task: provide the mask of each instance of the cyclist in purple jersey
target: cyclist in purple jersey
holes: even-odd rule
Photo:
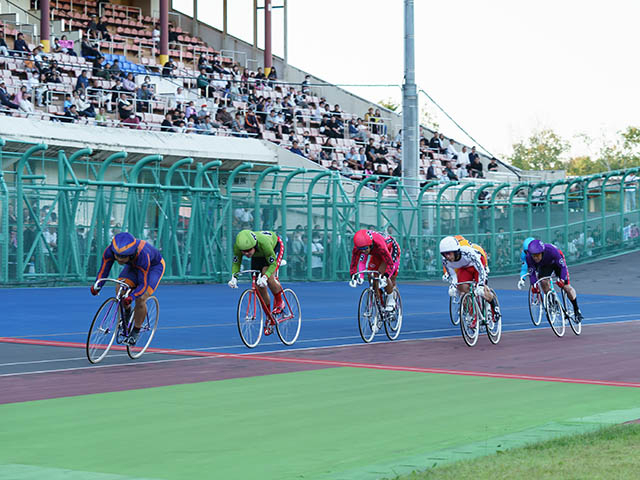
[[[574,308],[576,322],[581,322],[584,318],[578,306],[576,290],[570,285],[568,269],[564,255],[560,249],[550,243],[544,244],[540,240],[534,239],[529,243],[526,258],[531,285],[533,285],[538,281],[538,277],[546,277],[554,273],[558,279],[556,284],[565,291]],[[551,288],[548,280],[541,282],[542,288],[545,293]],[[537,293],[536,288],[533,293]]]
[[[122,232],[115,235],[112,241],[106,248],[103,254],[101,266],[96,279],[97,280],[107,277],[115,261],[124,266],[118,279],[127,283],[133,290],[131,294],[123,300],[127,311],[127,318],[130,314],[130,306],[135,298],[134,315],[134,327],[129,338],[129,344],[134,346],[139,336],[140,328],[144,320],[147,311],[146,306],[146,301],[158,287],[165,270],[165,263],[159,251],[145,241],[137,239],[128,232]],[[91,293],[96,296],[102,287],[97,289],[92,286]]]

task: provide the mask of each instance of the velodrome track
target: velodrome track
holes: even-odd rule
[[[448,318],[446,285],[401,284],[405,313],[400,340],[389,343],[381,333],[371,345],[361,343],[355,317],[359,290],[350,289],[346,283],[291,283],[302,305],[303,323],[300,338],[294,347],[283,347],[276,336],[263,338],[260,347],[250,351],[240,343],[235,322],[236,305],[241,289],[232,291],[225,285],[162,285],[157,293],[161,307],[160,326],[149,353],[133,362],[121,351],[114,351],[98,366],[89,365],[83,349],[89,322],[100,301],[89,295],[87,287],[0,290],[3,310],[0,354],[0,416],[9,419],[1,433],[0,478],[185,478],[187,474],[202,476],[213,464],[229,478],[380,478],[445,461],[482,454],[542,438],[640,418],[640,373],[637,347],[640,343],[639,254],[631,254],[570,269],[586,319],[580,338],[567,329],[564,339],[556,338],[545,322],[535,328],[529,320],[525,293],[513,289],[515,278],[492,280],[500,296],[505,327],[500,345],[493,346],[482,336],[475,348],[468,348]],[[135,429],[163,439],[150,450],[142,448],[146,459],[123,468],[93,455],[72,455],[72,450],[88,448],[103,435],[116,441],[127,429],[117,409],[125,401]],[[262,447],[265,441],[285,447],[287,461]],[[251,452],[246,461],[238,460],[248,446]],[[465,408],[466,401],[478,401],[476,409]],[[186,452],[181,444],[197,442]],[[145,419],[138,424],[134,410]],[[80,419],[74,412],[86,412]]]

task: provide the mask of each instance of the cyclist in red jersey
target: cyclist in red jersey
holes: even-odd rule
[[[354,243],[350,268],[350,274],[352,278],[350,285],[355,288],[357,281],[357,272],[365,269],[370,270],[378,270],[383,277],[380,282],[380,287],[385,289],[387,295],[385,307],[387,311],[392,311],[397,305],[392,291],[396,285],[396,281],[399,270],[400,258],[400,248],[396,240],[389,235],[371,230],[362,229],[356,232],[353,239]],[[364,266],[368,255],[370,255],[369,262],[364,269],[360,267]]]

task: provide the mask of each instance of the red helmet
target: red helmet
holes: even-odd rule
[[[373,243],[373,239],[371,231],[363,229],[356,232],[353,239],[354,243],[354,247],[358,249],[364,249],[368,247],[371,247]]]

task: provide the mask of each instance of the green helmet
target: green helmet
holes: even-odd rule
[[[240,251],[246,251],[251,249],[255,247],[257,243],[257,238],[255,234],[250,230],[243,230],[238,233],[236,240],[236,245]]]

